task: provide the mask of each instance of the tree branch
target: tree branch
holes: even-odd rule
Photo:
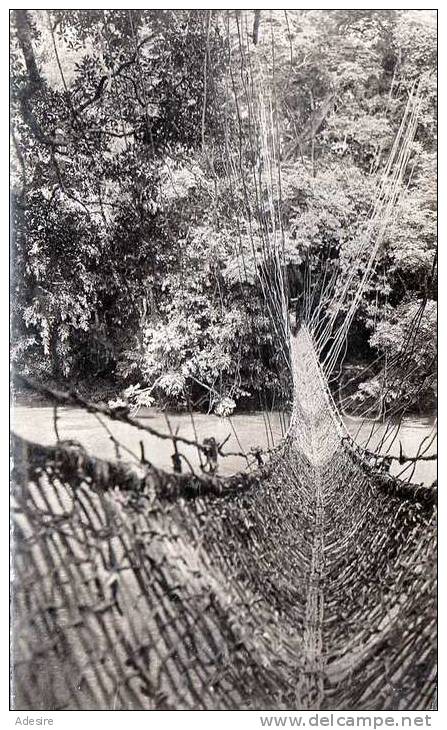
[[[147,36],[139,43],[135,51],[130,59],[120,64],[116,70],[109,74],[106,74],[102,76],[94,93],[91,97],[81,104],[76,111],[80,113],[100,99],[104,91],[106,83],[110,80],[116,78],[121,75],[123,71],[133,65],[138,60],[138,52],[147,42],[151,40],[152,36]]]

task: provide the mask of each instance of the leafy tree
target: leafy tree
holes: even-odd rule
[[[422,99],[418,128],[397,207],[351,329],[346,357],[396,357],[391,340],[411,328],[414,312],[425,306],[423,332],[433,330],[436,293],[436,194],[434,188],[436,152],[436,28],[430,11],[370,10],[222,11],[183,10],[68,10],[36,11],[16,10],[11,13],[12,184],[14,300],[13,317],[13,354],[18,367],[43,378],[85,380],[90,372],[113,380],[115,389],[127,388],[136,402],[193,403],[227,412],[237,404],[257,402],[262,393],[273,401],[283,389],[284,362],[263,292],[283,276],[276,265],[271,242],[280,238],[290,276],[308,266],[316,289],[326,270],[343,272],[349,264],[369,218],[377,194],[376,179],[384,169],[410,93],[419,83]],[[433,358],[420,355],[415,372],[432,384]],[[367,264],[367,252],[358,259],[347,301],[353,296]],[[410,397],[415,385],[404,380],[402,398]],[[271,166],[281,161],[281,186]]]

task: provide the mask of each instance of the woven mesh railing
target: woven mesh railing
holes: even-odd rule
[[[44,447],[13,437],[13,706],[17,709],[375,709],[419,710],[433,707],[436,682],[436,604],[435,491],[405,484],[370,468],[344,447],[316,372],[317,364],[304,331],[294,342],[295,407],[287,440],[258,471],[227,478],[162,473],[148,464],[139,475],[122,464],[95,460],[78,447]]]

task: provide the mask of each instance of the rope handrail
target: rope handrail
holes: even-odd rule
[[[173,441],[175,449],[179,443],[195,448],[205,456],[209,456],[210,450],[210,443],[201,442],[196,439],[190,439],[172,432],[164,433],[146,424],[129,414],[126,408],[114,408],[106,405],[94,403],[80,395],[76,390],[63,391],[38,382],[20,373],[14,373],[14,378],[36,392],[63,405],[72,405],[80,407],[90,413],[105,416],[113,421],[121,422],[163,440]],[[274,453],[275,447],[268,449],[253,446],[248,453],[243,451],[224,451],[223,448],[231,433],[220,443],[213,439],[215,448],[218,455],[224,458],[231,457],[237,457],[247,459],[251,454],[254,458],[253,463],[260,465],[262,456]]]

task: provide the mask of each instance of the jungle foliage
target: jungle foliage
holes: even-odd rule
[[[241,146],[248,178],[233,183],[228,175],[227,150],[251,124],[235,93],[248,85],[241,59],[247,45],[264,58],[269,83],[274,85],[282,170],[281,215],[286,236],[285,252],[290,270],[298,268],[306,257],[339,265],[361,234],[375,201],[375,174],[384,167],[413,84],[423,84],[423,103],[416,139],[399,206],[383,246],[377,268],[353,324],[346,357],[372,361],[384,354],[398,364],[399,347],[416,323],[420,334],[411,350],[411,378],[389,392],[417,405],[432,402],[435,378],[436,288],[436,24],[430,11],[364,10],[224,11],[189,10],[37,11],[12,11],[11,90],[12,179],[13,357],[16,368],[36,378],[77,384],[102,378],[139,404],[161,403],[210,407],[222,415],[243,404],[262,405],[266,393],[270,402],[281,397],[281,367],[250,252],[246,198],[256,195],[250,177],[257,151]],[[243,277],[234,255],[235,239],[248,253]],[[363,393],[373,390],[380,371],[361,387]],[[404,375],[396,364],[394,378]]]

